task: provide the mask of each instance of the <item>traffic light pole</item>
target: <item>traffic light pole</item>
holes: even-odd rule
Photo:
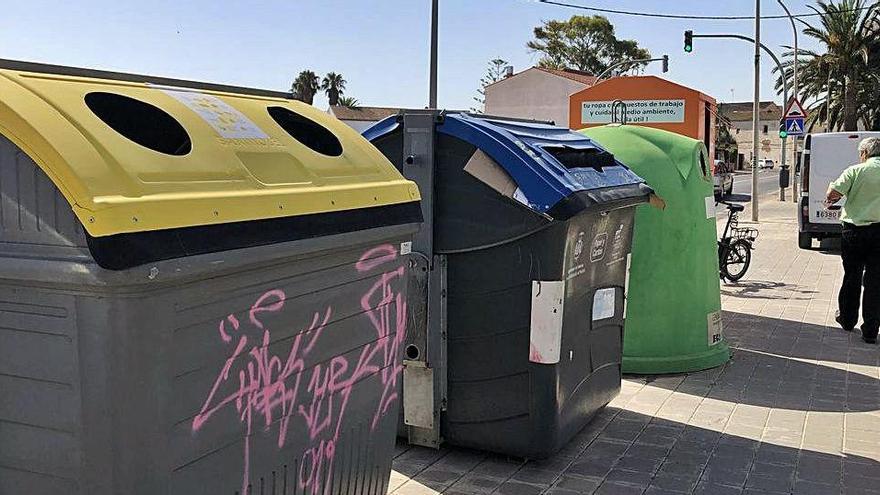
[[[734,34],[691,34],[692,38],[729,38],[743,40],[755,44],[756,60],[759,60],[760,54],[759,48],[764,50],[771,58],[775,63],[780,73],[784,75],[782,64],[776,55],[766,46],[759,41],[760,31],[760,27],[756,17],[756,38],[752,38],[744,35]],[[755,141],[753,148],[753,217],[756,217],[757,203],[755,191],[757,191],[757,154],[758,148],[757,144],[758,134],[757,127],[760,119],[759,110],[759,97],[756,97],[755,110],[753,118],[753,124],[755,127],[753,131],[753,138]],[[781,166],[785,167],[787,163],[786,143],[787,139],[783,138],[782,147]],[[783,93],[784,105],[788,105],[788,89],[787,78],[783,77]],[[784,201],[784,193],[781,189],[780,194],[780,199]],[[756,82],[756,88],[759,88],[759,79]],[[756,10],[756,15],[759,15],[759,10]],[[757,222],[757,217],[752,219]],[[759,69],[759,61],[758,65],[755,69]],[[760,9],[757,5],[755,9]],[[757,74],[755,78],[760,78]]]
[[[751,193],[752,213],[751,217],[753,222],[759,221],[759,203],[758,199],[759,193],[758,189],[759,185],[758,172],[759,147],[758,145],[759,133],[758,129],[760,113],[760,47],[762,46],[760,42],[760,0],[756,0],[755,13],[754,65],[754,88],[753,111],[753,149],[752,172],[752,189]]]

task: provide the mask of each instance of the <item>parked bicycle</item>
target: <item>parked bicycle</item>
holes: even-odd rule
[[[738,213],[744,211],[744,206],[721,201],[715,204],[724,204],[728,211],[727,222],[723,233],[718,243],[718,249],[720,276],[721,280],[737,281],[741,279],[749,268],[754,242],[759,232],[754,228],[739,228],[738,223]]]

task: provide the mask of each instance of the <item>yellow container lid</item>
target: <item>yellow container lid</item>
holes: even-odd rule
[[[16,144],[40,166],[60,190],[89,234],[96,237],[118,234],[330,212],[419,201],[418,186],[404,178],[385,157],[353,129],[312,106],[267,92],[249,91],[198,83],[174,85],[175,81],[128,75],[120,78],[99,77],[80,69],[41,71],[37,64],[0,62],[0,133]]]

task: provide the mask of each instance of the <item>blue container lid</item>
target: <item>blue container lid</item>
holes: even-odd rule
[[[586,192],[591,203],[609,202],[637,195],[645,198],[651,192],[642,179],[595,142],[582,134],[548,124],[479,116],[463,113],[446,113],[436,127],[436,131],[468,142],[485,153],[501,166],[517,184],[520,194],[519,199],[535,211],[547,213],[570,198]],[[392,133],[400,126],[399,116],[390,116],[362,132],[371,142]]]

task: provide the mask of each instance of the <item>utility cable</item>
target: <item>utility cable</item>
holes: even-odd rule
[[[537,2],[552,5],[603,13],[655,18],[674,19],[703,20],[718,20],[723,21],[746,20],[755,20],[754,15],[750,16],[710,16],[679,14],[651,13],[647,12],[629,11],[588,6],[575,4],[554,0],[537,0]],[[852,12],[866,10],[877,7],[874,4],[855,9],[840,10],[840,12]],[[811,17],[820,16],[820,13],[804,13],[791,16],[794,18]],[[790,17],[786,15],[772,15],[768,16],[762,16],[762,19],[786,19]]]

